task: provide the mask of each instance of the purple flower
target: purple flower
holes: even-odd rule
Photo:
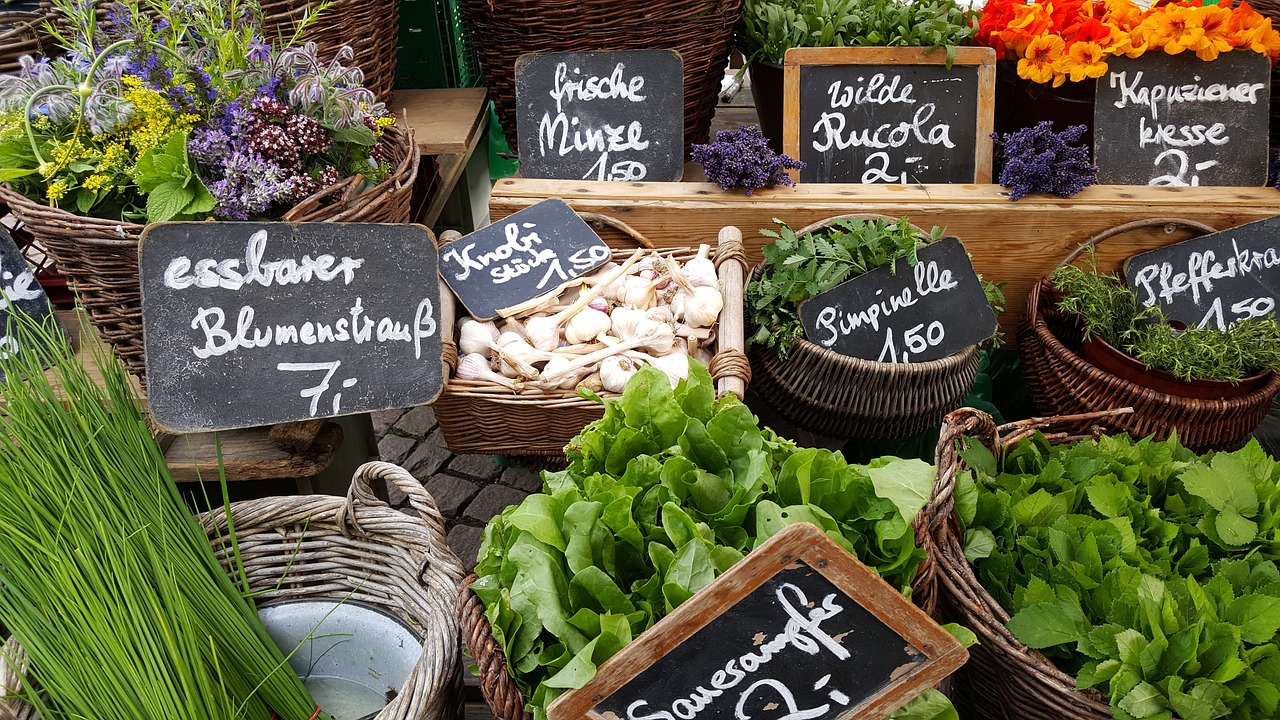
[[[724,190],[744,188],[749,197],[756,188],[772,187],[776,185],[790,186],[794,184],[786,170],[803,168],[805,164],[788,156],[776,154],[768,145],[759,125],[753,125],[718,132],[714,143],[692,146],[692,160],[701,164],[708,180],[715,182]]]
[[[217,204],[213,212],[216,216],[226,219],[244,220],[264,214],[276,203],[289,199],[293,193],[290,175],[278,166],[255,155],[237,151],[226,157],[220,165],[223,177],[207,185]]]
[[[1064,198],[1069,197],[1097,182],[1097,167],[1090,162],[1088,148],[1077,144],[1088,128],[1084,125],[1074,125],[1059,133],[1053,132],[1051,121],[1041,121],[1036,126],[1005,134],[993,133],[992,137],[1002,146],[1003,169],[1000,176],[1000,185],[1010,189],[1010,201],[1016,201],[1032,192],[1050,193]]]

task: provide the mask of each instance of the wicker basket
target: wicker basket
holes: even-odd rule
[[[10,185],[0,183],[0,197],[52,257],[79,296],[102,340],[108,343],[132,374],[145,379],[137,248],[143,225],[76,215],[61,209],[39,204],[14,191]],[[394,143],[393,170],[381,184],[356,195],[362,181],[357,175],[325,189],[299,203],[282,218],[291,222],[343,222],[404,223],[409,219],[411,193],[420,158],[411,128],[394,126],[387,131]]]
[[[381,101],[390,101],[394,78],[399,26],[399,0],[330,0],[330,6],[304,32],[300,41],[317,43],[320,61],[332,61],[341,47],[350,46],[354,52],[353,58],[343,64],[360,68],[364,76],[364,85]],[[297,22],[317,3],[307,0],[260,0],[265,41],[276,46],[280,37],[287,41],[295,35]],[[40,10],[64,31],[69,30],[67,23],[55,10],[51,0],[40,0]],[[98,24],[110,25],[110,11],[114,3],[109,0],[96,0]]]
[[[1102,435],[1101,422],[1107,423],[1127,413],[1128,409],[1056,418],[1033,418],[997,428],[989,415],[968,407],[950,413],[944,420],[935,458],[938,470],[931,499],[917,520],[917,539],[928,552],[930,577],[923,590],[937,594],[923,599],[936,607],[935,617],[960,623],[976,633],[979,643],[970,648],[970,661],[961,670],[955,687],[963,689],[953,698],[962,717],[996,720],[1109,720],[1112,716],[1107,699],[1095,690],[1077,691],[1075,679],[1058,670],[1044,655],[1019,643],[1005,626],[1010,616],[982,587],[964,555],[963,540],[954,513],[954,492],[957,473],[964,469],[956,444],[964,436],[974,436],[997,455],[1006,447],[1041,430],[1053,444]],[[1086,434],[1075,434],[1083,427],[1092,429]]]
[[[578,396],[575,390],[558,391],[532,396],[518,396],[492,383],[464,380],[451,377],[434,405],[436,417],[448,447],[454,452],[529,456],[553,460],[564,457],[564,446],[589,423],[603,416],[602,406]],[[741,398],[750,377],[750,366],[743,352],[742,295],[745,273],[745,255],[737,228],[725,228],[721,233],[715,260],[724,295],[724,304],[717,330],[717,350],[709,368],[720,395],[730,391]],[[653,248],[649,241],[618,221],[602,216],[583,214],[584,219],[626,230],[642,247]],[[442,290],[442,326],[453,327],[453,294]],[[682,261],[692,258],[697,250],[682,248],[660,250]],[[634,250],[615,246],[613,250],[615,260],[623,259]],[[442,243],[457,235],[445,233]],[[446,356],[455,356],[451,346],[446,352]]]
[[[1106,423],[1111,430],[1139,437],[1151,435],[1164,440],[1176,428],[1180,443],[1198,452],[1235,449],[1243,445],[1269,412],[1274,397],[1280,392],[1280,374],[1272,373],[1266,385],[1244,396],[1219,400],[1186,398],[1145,388],[1106,372],[1085,361],[1079,353],[1084,331],[1079,319],[1056,309],[1056,297],[1046,277],[1029,292],[1024,320],[1018,331],[1019,351],[1036,406],[1043,415],[1071,415],[1121,407],[1134,407],[1134,414],[1114,417]],[[1097,234],[1062,262],[1069,265],[1091,246],[1122,233],[1145,227],[1185,227],[1201,232],[1214,232],[1212,227],[1186,220],[1155,219],[1124,224]]]
[[[514,79],[514,64],[521,54],[566,51],[611,51],[641,49],[672,49],[680,53],[684,67],[685,138],[687,155],[689,143],[706,143],[731,45],[733,27],[740,15],[743,0],[660,0],[653,2],[606,0],[462,0],[462,9],[474,37],[489,39],[476,47],[486,81],[507,138],[513,149],[517,144]]]
[[[268,498],[232,504],[232,516],[249,583],[259,601],[311,599],[350,600],[381,608],[409,622],[423,635],[424,651],[408,681],[374,720],[456,720],[461,717],[461,660],[454,602],[464,571],[445,541],[445,523],[432,498],[408,472],[389,463],[369,462],[357,469],[346,498],[322,495]],[[223,541],[227,536],[226,515],[220,509],[200,516],[218,558],[230,568]],[[381,483],[393,484],[408,497],[412,515],[392,508],[374,495],[374,486]],[[18,720],[38,720],[30,706],[0,700],[0,715]],[[0,683],[8,672],[0,660]]]
[[[802,338],[797,338],[784,361],[773,349],[756,344],[749,353],[755,380],[752,389],[782,417],[800,429],[835,438],[892,439],[910,436],[938,425],[944,415],[959,406],[973,385],[981,357],[976,345],[939,360],[914,363],[881,363],[839,354]],[[814,232],[844,219],[884,219],[879,215],[856,214],[833,217],[797,230],[796,236]],[[753,279],[763,274],[764,263],[753,268]]]
[[[48,18],[43,12],[9,11],[0,11],[0,73],[12,73],[19,69],[19,58],[24,55],[37,55],[51,50],[51,39],[42,26]]]

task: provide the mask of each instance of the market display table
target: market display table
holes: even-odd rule
[[[1067,200],[1038,194],[1011,203],[1004,188],[997,185],[886,185],[802,184],[794,188],[756,191],[751,197],[704,182],[652,183],[617,183],[509,178],[495,183],[489,209],[494,221],[553,196],[564,199],[577,211],[599,213],[619,218],[661,247],[711,241],[723,226],[734,225],[743,231],[745,247],[753,263],[760,259],[760,249],[768,239],[757,232],[779,218],[795,229],[839,214],[862,213],[903,216],[926,229],[936,224],[962,240],[976,268],[988,281],[1005,282],[1008,310],[1000,319],[1007,333],[1021,317],[1029,289],[1083,241],[1103,230],[1132,221],[1177,218],[1197,221],[1221,229],[1280,214],[1280,194],[1274,188],[1094,186]],[[1098,250],[1099,268],[1111,270],[1133,254],[1190,238],[1189,233],[1161,226],[1137,229],[1106,241]],[[685,177],[702,177],[695,165]]]
[[[430,157],[435,164],[435,179],[420,208],[415,208],[414,221],[433,228],[470,165],[486,129],[487,92],[485,88],[463,88],[455,89],[396,90],[388,107],[395,115],[405,114],[408,123],[414,130],[416,142],[425,161]]]
[[[369,459],[378,459],[371,420],[367,414],[331,420],[318,420],[220,432],[179,435],[157,434],[175,482],[217,481],[219,475],[217,442],[221,442],[222,462],[228,481],[259,481],[273,479],[293,479],[300,493],[344,494],[355,467]],[[101,375],[94,361],[95,352],[110,358],[110,350],[90,331],[86,336],[84,329],[91,327],[74,311],[58,311],[58,318],[72,339],[77,359],[87,367],[92,378],[100,383]],[[144,398],[137,378],[130,377],[135,393]]]

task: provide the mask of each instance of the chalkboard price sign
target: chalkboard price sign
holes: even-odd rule
[[[547,709],[550,720],[651,720],[695,717],[699,720],[746,720],[788,717],[809,720],[879,720],[962,665],[968,654],[952,636],[812,524],[789,525],[606,662],[585,686],[562,696]]]
[[[1193,326],[1225,330],[1242,320],[1274,314],[1280,294],[1280,217],[1273,217],[1164,247],[1129,258],[1124,265],[1125,278],[1144,306],[1159,305],[1169,319]]]
[[[1267,57],[1251,51],[1228,52],[1207,63],[1189,52],[1176,55],[1149,52],[1137,58],[1110,57],[1107,72],[1098,79],[1094,129],[1094,153],[1099,183],[1168,186],[1262,186],[1267,180],[1271,65]]]
[[[604,264],[611,256],[608,246],[563,200],[549,199],[513,214],[500,221],[445,245],[440,253],[441,275],[474,319],[490,319],[496,317],[501,309],[511,307],[549,292],[570,279],[583,275]]]
[[[882,266],[847,281],[801,304],[800,315],[807,339],[840,354],[888,363],[922,362],[942,358],[988,338],[996,330],[997,320],[965,249],[958,239],[949,236],[918,251],[918,262],[914,267],[899,259],[895,266]]]
[[[515,68],[518,144],[521,176],[533,178],[610,181],[674,181],[682,177],[684,153],[684,66],[678,53],[670,50],[630,50],[611,52],[532,53],[518,57]]]
[[[159,425],[173,432],[225,430],[432,403],[441,391],[443,376],[437,253],[431,232],[422,225],[303,223],[174,222],[151,225],[143,232],[139,253],[145,355],[150,411]]]
[[[25,315],[53,335],[65,337],[45,291],[39,284],[15,243],[5,228],[0,227],[0,297],[0,357],[10,357],[23,351],[16,337],[8,333],[15,311]],[[0,381],[5,376],[0,371]]]
[[[991,175],[995,51],[979,47],[957,48],[953,65],[948,69],[944,52],[927,53],[925,48],[858,48],[794,48],[786,52],[784,71],[784,151],[807,164],[798,174],[800,182],[843,183],[987,183]]]

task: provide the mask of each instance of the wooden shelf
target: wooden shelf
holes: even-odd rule
[[[434,156],[440,180],[438,188],[420,221],[430,227],[434,225],[462,175],[486,127],[487,91],[484,87],[483,88],[397,90],[388,106],[393,115],[403,114],[414,131],[416,143],[422,156]]]
[[[1280,193],[1273,188],[1094,186],[1067,200],[1038,194],[1013,203],[999,185],[884,185],[802,184],[797,187],[758,191],[749,197],[705,182],[647,183],[614,183],[511,178],[497,181],[489,206],[493,222],[550,197],[562,198],[576,210],[613,215],[663,247],[712,241],[722,226],[734,225],[742,229],[747,250],[755,263],[766,240],[757,230],[772,226],[771,218],[779,218],[794,228],[837,215],[859,213],[905,216],[927,230],[936,224],[963,241],[978,271],[989,281],[1004,282],[1009,310],[1000,319],[1005,332],[1012,331],[1023,313],[1027,291],[1081,243],[1102,230],[1136,220],[1182,218],[1222,229],[1280,214]],[[1193,233],[1158,226],[1136,230],[1109,240],[1099,247],[1100,266],[1112,270],[1130,255],[1192,237]],[[696,168],[685,176],[701,177]]]

